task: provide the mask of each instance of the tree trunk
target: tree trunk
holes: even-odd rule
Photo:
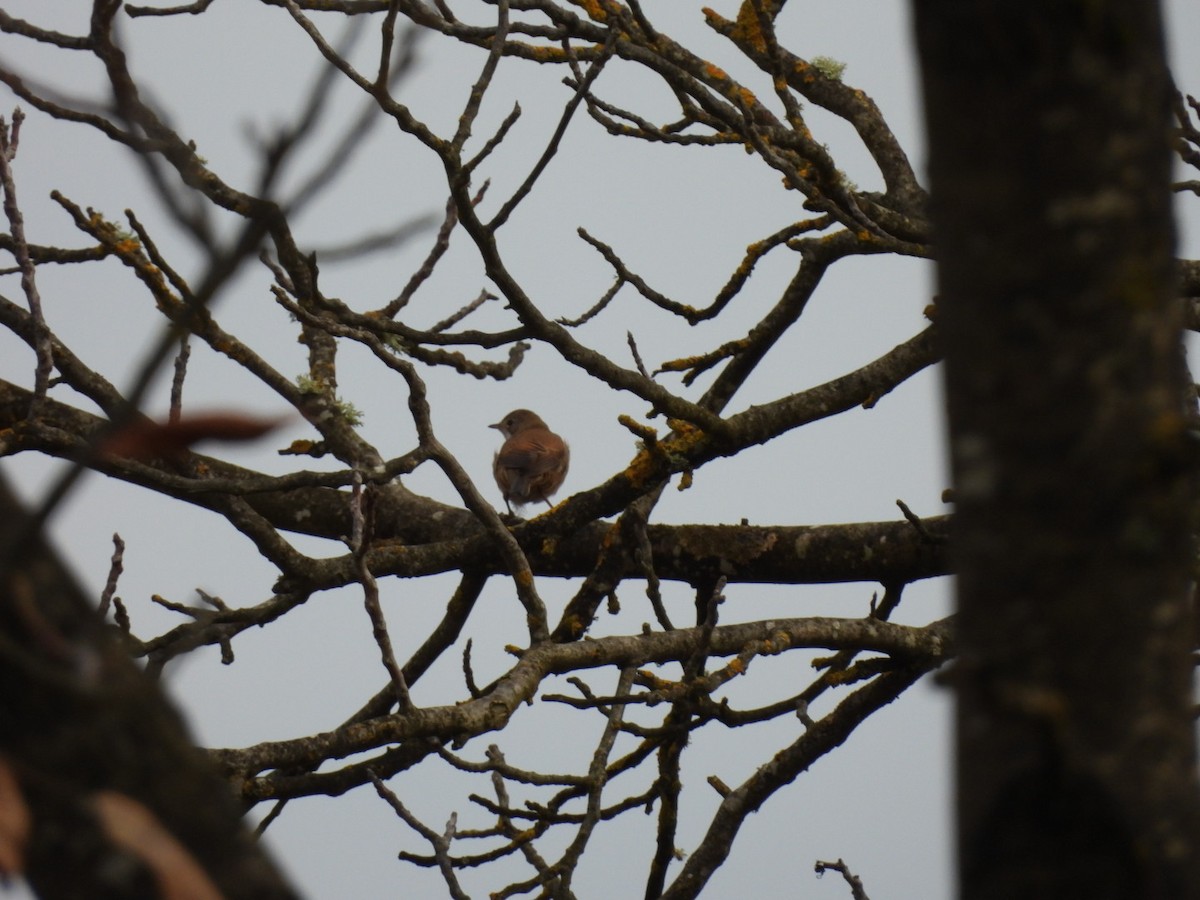
[[[0,478],[0,820],[0,862],[27,879],[40,898],[128,898],[171,897],[284,900],[297,896],[248,833],[228,785],[205,754],[195,747],[183,723],[154,683],[133,665],[113,630],[104,624],[54,551],[43,539],[4,480]]]
[[[1028,0],[916,0],[915,20],[924,81],[933,218],[939,262],[938,322],[945,342],[947,403],[958,514],[954,539],[962,658],[957,670],[958,832],[962,898],[1198,898],[1196,848],[1200,835],[1191,711],[1189,592],[1194,497],[1179,303],[1175,297],[1170,177],[1170,90],[1158,4],[1144,0],[1045,3]]]

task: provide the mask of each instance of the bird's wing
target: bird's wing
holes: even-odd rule
[[[502,467],[512,469],[523,470],[523,474],[530,478],[554,468],[559,462],[552,451],[541,441],[535,438],[531,438],[520,447],[512,448],[496,455],[496,462]]]

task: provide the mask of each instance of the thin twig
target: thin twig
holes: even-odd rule
[[[636,368],[643,377],[650,379],[651,377],[647,370],[640,354],[634,337],[631,331],[627,331],[627,342],[631,352]]]
[[[429,842],[433,849],[437,864],[453,900],[470,900],[458,882],[449,853],[451,842],[455,836],[458,815],[452,812],[441,835],[423,824],[383,782],[375,773],[371,771],[370,778],[379,796],[387,802],[401,819]]]
[[[24,227],[24,220],[18,204],[15,182],[11,165],[18,151],[21,125],[25,118],[22,110],[18,108],[13,111],[11,130],[4,119],[0,116],[0,186],[3,190],[3,208],[9,222],[13,253],[21,274],[21,283],[34,324],[34,337],[33,342],[36,358],[34,399],[28,416],[35,417],[38,407],[45,398],[54,364],[52,348],[52,337],[44,317],[40,295],[36,283],[35,266],[31,258]]]
[[[101,618],[105,617],[116,590],[118,580],[123,571],[123,555],[125,548],[125,543],[118,533],[114,533],[112,537],[114,549],[111,559],[108,577],[100,598],[98,611]]]
[[[393,688],[398,711],[402,714],[411,711],[413,706],[404,674],[396,660],[381,604],[377,582],[367,563],[367,552],[372,524],[372,503],[368,496],[374,489],[369,485],[365,490],[360,477],[354,483],[351,503],[352,525],[351,548],[355,558],[358,578],[363,588],[365,608],[371,622],[373,635],[385,668],[389,674]]]
[[[190,355],[189,335],[185,332],[180,339],[179,346],[179,351],[174,361],[168,421],[173,424],[178,423],[181,416],[183,386],[187,371],[187,366]]]
[[[840,857],[836,862],[816,861],[814,868],[818,878],[828,870],[838,871],[851,889],[853,900],[869,900],[860,878],[856,877]]]

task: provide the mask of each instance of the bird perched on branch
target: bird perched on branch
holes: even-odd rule
[[[550,507],[548,498],[557,492],[566,477],[569,465],[569,446],[560,436],[552,432],[538,415],[528,409],[518,409],[509,413],[499,422],[490,426],[499,430],[505,439],[493,460],[493,473],[511,515],[514,503],[518,507],[535,502],[544,502]]]

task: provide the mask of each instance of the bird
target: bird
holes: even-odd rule
[[[551,431],[538,415],[527,409],[516,409],[504,416],[501,421],[489,426],[500,431],[505,440],[494,456],[493,471],[496,482],[501,491],[510,515],[513,514],[513,504],[519,507],[534,502],[544,502],[550,507],[549,497],[556,493],[561,486],[568,471],[570,454],[568,445],[560,436]]]

